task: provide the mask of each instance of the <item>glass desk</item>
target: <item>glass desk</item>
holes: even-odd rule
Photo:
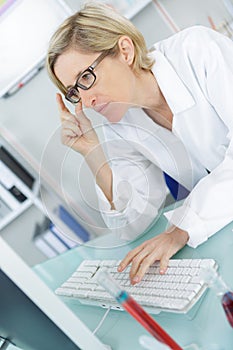
[[[156,320],[180,345],[184,347],[188,344],[196,343],[203,350],[232,350],[233,346],[233,330],[228,323],[221,305],[215,294],[212,290],[208,290],[204,297],[202,297],[201,302],[197,305],[187,314],[161,313],[153,316]],[[124,257],[127,252],[144,241],[163,231],[167,225],[167,221],[164,216],[161,216],[154,226],[145,234],[136,240],[127,245],[113,248],[99,248],[87,246],[81,246],[34,267],[36,272],[53,291],[73,272],[83,259],[120,259]],[[186,246],[180,252],[176,254],[175,258],[213,258],[218,262],[220,274],[228,285],[233,287],[233,275],[232,271],[233,263],[232,253],[233,249],[233,222],[213,236],[205,243],[195,249]],[[142,349],[138,341],[139,336],[147,333],[146,330],[125,312],[111,310],[103,324],[96,335],[106,344],[108,344],[115,350],[124,350],[128,349],[138,350]],[[78,300],[72,299],[64,299],[64,301],[83,322],[93,331],[104,314],[106,310],[101,308],[88,306],[80,304]]]

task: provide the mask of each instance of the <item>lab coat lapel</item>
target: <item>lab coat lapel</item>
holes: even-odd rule
[[[152,69],[152,71],[163,94],[168,104],[174,115],[178,114],[194,106],[195,105],[195,101],[191,93],[182,81],[174,69],[169,62],[161,52],[156,50],[151,53],[155,60],[155,63]]]
[[[160,126],[154,122],[147,116],[143,110],[138,108],[139,109],[132,109],[128,112],[127,119],[130,125],[134,125],[131,128],[131,134],[127,133],[127,139],[133,141],[134,141],[133,146],[148,159],[181,184],[190,190],[193,186],[192,175],[192,165],[188,153],[179,138],[170,131]]]

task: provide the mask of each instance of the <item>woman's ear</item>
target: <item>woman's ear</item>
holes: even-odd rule
[[[122,36],[118,41],[119,52],[124,61],[128,63],[128,65],[132,65],[132,64],[134,60],[134,56],[135,52],[134,45],[131,39],[127,36]]]

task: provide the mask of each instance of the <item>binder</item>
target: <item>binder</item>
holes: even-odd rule
[[[49,230],[46,230],[42,235],[42,239],[46,242],[47,242],[49,246],[53,248],[58,254],[60,254],[68,250],[67,246],[60,240]]]
[[[80,238],[81,238],[83,242],[90,240],[90,235],[88,231],[81,225],[78,222],[62,205],[59,205],[58,208],[58,215],[63,222],[72,230],[73,230],[76,235]]]
[[[36,246],[46,257],[51,258],[52,258],[58,255],[56,251],[55,250],[51,248],[51,246],[44,241],[41,237],[36,237],[34,241],[34,243]]]
[[[52,233],[69,249],[70,249],[78,245],[77,242],[74,241],[69,238],[66,234],[61,231],[52,223],[51,223],[49,228]]]
[[[36,223],[35,227],[35,231],[33,237],[33,241],[36,246],[46,257],[51,258],[58,255],[63,253],[68,250],[76,246],[77,246],[77,242],[73,241],[62,232],[61,232],[46,216],[41,224]]]

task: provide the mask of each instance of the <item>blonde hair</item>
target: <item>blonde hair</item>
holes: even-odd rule
[[[121,36],[125,35],[131,38],[133,42],[135,51],[135,56],[133,64],[133,70],[137,73],[142,69],[147,71],[152,68],[154,61],[148,54],[145,41],[142,34],[138,30],[129,20],[119,14],[114,10],[108,6],[103,4],[87,3],[82,9],[65,20],[60,26],[51,38],[47,56],[46,65],[49,76],[56,86],[60,89],[62,93],[66,94],[67,90],[55,75],[54,70],[55,63],[60,55],[70,49],[75,49],[83,53],[93,53],[109,51],[109,55],[117,55],[119,51],[118,46],[118,41]]]

